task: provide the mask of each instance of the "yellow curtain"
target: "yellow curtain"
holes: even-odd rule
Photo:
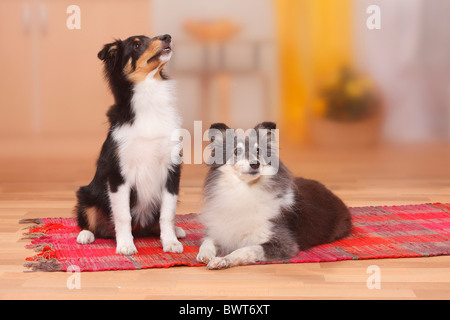
[[[344,65],[350,65],[352,61],[352,16],[351,12],[352,0],[273,0],[276,16],[279,56],[281,108],[281,116],[280,133],[285,140],[293,142],[307,142],[307,108],[313,103],[315,86],[318,80],[331,75]]]

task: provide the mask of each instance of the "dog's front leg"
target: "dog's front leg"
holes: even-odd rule
[[[127,183],[123,183],[112,191],[109,187],[109,197],[115,229],[116,239],[116,254],[129,255],[136,254],[137,250],[133,242],[131,222],[132,220],[130,210],[130,205],[129,201],[130,197],[130,188]]]
[[[160,237],[164,252],[168,252],[179,253],[183,252],[183,246],[177,239],[185,236],[185,232],[179,227],[175,227],[175,223],[174,223],[178,198],[181,170],[181,165],[179,164],[173,166],[173,168],[169,170],[165,187],[163,190],[159,224],[160,222]]]
[[[207,269],[223,269],[235,266],[258,262],[258,261],[262,261],[265,259],[264,248],[260,245],[254,245],[237,249],[231,253],[223,257],[216,257],[210,260],[207,266]]]
[[[216,257],[217,250],[217,246],[215,244],[213,239],[209,237],[205,237],[199,249],[199,252],[196,258],[197,261],[202,263],[207,264],[215,257]]]
[[[177,239],[174,222],[178,197],[176,194],[170,194],[167,190],[163,190],[160,217],[160,231],[161,229],[160,237],[162,244],[164,252],[168,252],[179,253],[183,252],[183,245]]]

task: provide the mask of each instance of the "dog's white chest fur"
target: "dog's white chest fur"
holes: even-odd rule
[[[293,192],[288,192],[285,196],[278,198],[259,185],[258,184],[250,185],[237,178],[228,166],[223,166],[219,169],[224,172],[215,184],[214,189],[207,198],[204,205],[201,217],[202,221],[205,225],[207,232],[207,236],[212,238],[217,245],[221,248],[223,254],[229,253],[239,248],[247,246],[262,244],[271,239],[273,225],[271,219],[275,218],[280,212],[281,207],[293,204]]]
[[[176,109],[174,97],[174,83],[170,81],[161,81],[150,78],[134,86],[132,102],[132,108],[135,114],[133,124],[126,124],[113,129],[113,137],[118,145],[118,153],[121,173],[127,183],[137,191],[137,202],[131,213],[133,215],[142,215],[150,211],[149,209],[161,195],[167,178],[167,174],[171,164],[171,153],[175,143],[171,139],[172,133],[181,126],[181,119]]]

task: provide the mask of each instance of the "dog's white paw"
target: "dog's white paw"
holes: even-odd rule
[[[94,242],[95,241],[95,237],[94,235],[91,231],[87,230],[82,230],[77,237],[77,242],[80,244],[89,244]]]
[[[163,250],[164,252],[181,253],[183,252],[183,245],[177,240],[173,240],[171,241],[163,242]]]
[[[186,237],[186,233],[185,232],[181,227],[175,226],[175,233],[177,238],[184,238]]]
[[[207,264],[215,257],[215,253],[211,250],[204,249],[200,248],[200,250],[196,258],[197,262]]]
[[[123,242],[117,243],[116,250],[116,254],[127,255],[132,255],[137,253],[138,252],[133,242],[132,241],[130,242]]]
[[[212,270],[223,269],[231,267],[230,262],[227,258],[223,257],[213,257],[215,258],[211,259],[207,265],[207,269]]]

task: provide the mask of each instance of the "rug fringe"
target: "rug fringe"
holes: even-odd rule
[[[32,223],[39,224],[43,224],[43,220],[40,218],[26,218],[28,219],[23,219],[19,220],[19,224],[25,224]]]
[[[28,249],[32,249],[36,252],[41,252],[47,247],[53,250],[54,250],[54,247],[52,243],[42,243],[38,244],[32,244],[25,247]]]
[[[23,240],[26,239],[35,239],[46,236],[48,235],[45,233],[38,232],[40,233],[24,233],[21,239]]]
[[[23,266],[32,270],[33,271],[43,271],[50,272],[59,271],[63,270],[61,265],[57,259],[53,258],[54,259],[44,259],[31,262],[27,262],[23,264]]]
[[[52,243],[44,242],[41,243],[29,245],[25,247],[39,253],[33,257],[26,258],[27,262],[22,265],[31,271],[45,271],[49,272],[62,270],[62,265],[56,258],[56,253]],[[55,229],[60,229],[62,225],[55,223],[44,223],[44,220],[40,218],[33,218],[29,219],[23,219],[19,220],[19,224],[35,224],[24,228],[30,231],[22,234],[22,239],[44,239],[44,237],[48,237],[47,231]]]

